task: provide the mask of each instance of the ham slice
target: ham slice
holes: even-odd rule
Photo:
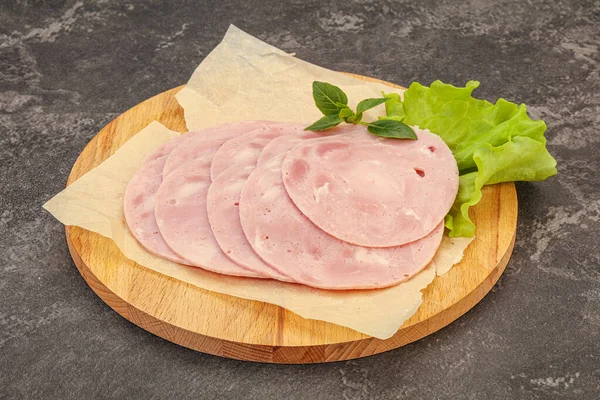
[[[288,136],[284,136],[273,141],[264,151],[270,156],[261,159],[259,165],[250,175],[243,188],[240,200],[240,221],[245,234],[254,251],[267,263],[296,282],[323,289],[366,289],[381,288],[394,285],[409,279],[423,269],[433,257],[441,240],[443,232],[443,224],[438,221],[438,225],[425,237],[406,245],[388,248],[368,248],[354,245],[340,240],[326,233],[310,221],[294,204],[288,195],[283,182],[281,170],[284,154],[276,155],[268,147],[284,151]],[[286,147],[310,146],[324,139],[315,139],[298,142],[297,138],[292,138]]]
[[[453,204],[458,188],[458,170],[456,162],[448,146],[436,135],[422,129],[414,129],[419,140],[404,140],[382,139],[368,133],[364,127],[359,127],[364,130],[362,135],[339,135],[300,143],[288,152],[282,165],[283,180],[287,193],[294,203],[310,221],[329,234],[346,242],[369,247],[392,247],[412,242],[423,237],[436,229]]]
[[[265,277],[231,261],[223,252],[219,246],[211,230],[206,209],[207,192],[211,183],[210,174],[210,166],[211,156],[192,160],[166,176],[157,193],[155,211],[157,224],[167,244],[179,255],[188,260],[194,265],[218,273],[238,276],[255,277]]]
[[[323,132],[318,132],[304,131],[299,135],[290,135],[274,139],[268,143],[260,153],[257,164],[260,165],[276,156],[286,153],[297,144],[304,140],[327,137],[334,135],[363,133],[361,128],[351,125],[341,125]]]
[[[167,160],[162,175],[167,176],[173,171],[189,161],[197,158],[214,157],[216,151],[227,141],[233,138],[240,136],[258,129],[265,129],[273,123],[262,121],[246,121],[242,122],[220,125],[199,131],[191,132],[184,135],[185,137],[170,154]]]
[[[185,264],[192,264],[177,254],[167,245],[159,230],[154,211],[156,194],[162,182],[164,171],[169,172],[181,164],[195,158],[211,159],[219,147],[227,140],[237,135],[243,134],[269,125],[263,121],[249,121],[245,123],[226,124],[200,131],[187,133],[177,137],[160,146],[148,155],[144,160],[142,166],[130,181],[124,197],[124,215],[129,228],[134,236],[142,246],[152,253],[173,261]],[[186,146],[179,146],[185,142]]]
[[[190,263],[178,255],[167,245],[159,231],[155,216],[155,197],[162,180],[162,171],[169,153],[182,139],[182,135],[160,146],[146,157],[141,168],[136,173],[129,182],[124,195],[124,215],[130,231],[142,246],[152,253],[172,261],[184,264]]]
[[[229,258],[241,266],[278,280],[289,281],[290,279],[275,270],[258,257],[248,242],[241,226],[239,214],[240,195],[245,182],[249,175],[255,168],[262,149],[272,140],[283,135],[298,136],[303,133],[304,125],[290,124],[277,124],[266,129],[229,140],[217,152],[212,162],[211,169],[212,182],[208,191],[207,200],[207,213],[213,233],[220,247]]]
[[[262,150],[270,141],[285,134],[299,134],[303,132],[305,125],[285,123],[271,123],[245,135],[235,137],[227,141],[219,148],[214,156],[211,166],[211,179],[215,180],[219,174],[231,166],[237,166],[241,167],[250,166],[255,166]]]

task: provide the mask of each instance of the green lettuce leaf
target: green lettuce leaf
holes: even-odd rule
[[[386,117],[381,117],[378,119],[391,119],[396,120],[401,122],[404,117],[404,111],[401,98],[398,93],[392,93],[388,94],[382,93],[383,97],[391,99],[385,102]]]
[[[485,185],[511,181],[540,181],[556,174],[556,162],[546,148],[546,140],[544,134],[546,127],[545,122],[532,120],[527,116],[525,104],[518,106],[501,98],[494,104],[472,97],[472,91],[479,86],[479,82],[470,81],[462,88],[436,81],[429,87],[414,82],[404,94],[404,100],[390,94],[384,96],[392,98],[386,104],[387,118],[401,118],[404,123],[427,129],[441,137],[451,149],[457,162],[460,176],[457,198],[445,221],[452,237],[462,236],[473,237],[476,228],[469,217],[469,208],[478,203],[482,196],[481,189]]]

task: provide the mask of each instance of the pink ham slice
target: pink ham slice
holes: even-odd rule
[[[317,132],[305,131],[300,135],[295,136],[291,135],[274,139],[268,143],[260,153],[257,164],[260,165],[276,156],[286,153],[297,144],[304,140],[325,137],[342,134],[352,134],[363,133],[361,128],[351,125],[341,125],[334,128],[329,129],[326,131]]]
[[[419,140],[405,140],[383,139],[367,133],[365,128],[364,134],[336,136],[300,143],[288,152],[282,166],[283,180],[287,192],[296,206],[316,225],[329,234],[346,242],[369,247],[390,247],[409,243],[423,237],[437,228],[452,205],[458,189],[458,171],[456,162],[449,148],[438,136],[424,130],[414,129]]]
[[[180,168],[173,171],[165,178],[158,191],[156,197],[155,215],[159,229],[167,244],[179,255],[190,261],[194,265],[218,273],[230,275],[250,277],[266,277],[236,264],[227,257],[220,248],[211,230],[206,209],[207,193],[211,183],[210,174],[210,156],[193,160],[188,162]]]
[[[154,213],[155,197],[163,178],[164,170],[169,171],[178,165],[196,157],[210,159],[221,145],[227,140],[235,136],[268,126],[268,122],[260,121],[249,121],[245,123],[226,124],[200,131],[187,133],[177,137],[160,146],[149,154],[144,160],[142,166],[129,183],[124,198],[124,212],[127,223],[133,235],[146,249],[154,254],[179,263],[190,264],[192,263],[177,255],[167,244],[159,231]],[[185,147],[178,147],[183,142],[187,143]]]
[[[287,137],[282,137],[273,141],[264,151],[270,156],[261,159],[258,167],[252,172],[244,186],[240,200],[240,220],[246,237],[257,254],[270,265],[299,283],[319,288],[340,290],[345,289],[370,289],[391,286],[409,279],[424,268],[432,258],[438,248],[443,232],[443,224],[439,223],[433,231],[423,238],[406,245],[388,248],[368,248],[347,243],[327,234],[311,222],[294,204],[287,194],[283,183],[281,170],[284,154],[277,155],[268,148],[271,147],[285,152]],[[301,145],[318,142],[323,139],[301,141]],[[295,138],[290,138],[289,148],[299,141]]]
[[[213,233],[220,247],[231,260],[244,267],[275,279],[289,281],[290,279],[275,270],[258,257],[248,242],[241,227],[239,212],[239,204],[241,191],[250,173],[254,170],[261,151],[270,141],[283,135],[300,136],[303,132],[304,125],[292,124],[278,124],[264,130],[229,140],[218,150],[212,162],[211,170],[212,182],[208,191],[207,200],[207,213]],[[228,165],[230,166],[223,170]]]
[[[219,148],[214,156],[211,166],[211,179],[214,180],[224,171],[231,166],[236,165],[241,166],[256,165],[257,160],[263,148],[273,139],[286,134],[297,134],[302,133],[305,126],[300,124],[276,123],[269,123],[269,125],[263,126],[247,135],[235,136],[224,143]]]
[[[182,140],[180,136],[160,146],[146,157],[142,166],[131,179],[126,189],[124,197],[124,215],[129,228],[133,235],[144,248],[156,255],[172,261],[184,264],[190,263],[178,255],[167,245],[159,231],[155,216],[155,197],[162,180],[162,172],[168,153]]]
[[[246,121],[242,122],[220,125],[199,131],[191,132],[184,135],[186,138],[180,142],[178,146],[171,152],[163,170],[163,175],[167,176],[173,171],[189,161],[198,158],[208,157],[212,158],[217,150],[227,141],[235,137],[241,136],[255,130],[265,129],[273,123],[265,121]]]

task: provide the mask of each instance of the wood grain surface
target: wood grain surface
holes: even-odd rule
[[[278,363],[311,363],[336,361],[363,357],[394,349],[424,337],[451,323],[478,303],[494,285],[506,267],[514,246],[517,216],[517,198],[514,183],[485,186],[482,201],[470,211],[477,226],[477,237],[467,250],[462,261],[443,276],[437,277],[424,291],[423,304],[391,339],[381,340],[326,322],[305,319],[277,306],[207,291],[145,268],[124,257],[111,240],[78,227],[66,226],[66,238],[73,259],[82,276],[96,294],[120,315],[137,325],[163,338],[195,350],[220,356],[244,360]],[[125,142],[155,119],[174,131],[185,132],[186,128],[182,110],[174,96],[180,88],[175,88],[148,99],[119,116],[100,131],[83,150],[72,168],[68,185],[110,156]],[[359,77],[365,80],[377,81],[371,78]]]

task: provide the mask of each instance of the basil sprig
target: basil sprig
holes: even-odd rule
[[[366,126],[368,131],[372,134],[380,137],[400,139],[411,139],[416,140],[417,136],[412,128],[397,119],[381,119],[371,122],[365,122],[361,120],[364,112],[388,101],[390,97],[374,98],[365,99],[358,103],[356,112],[349,107],[347,95],[337,86],[324,82],[314,81],[312,86],[314,102],[317,107],[325,116],[304,129],[314,131],[323,131],[334,127],[343,122],[351,124],[360,124]]]

